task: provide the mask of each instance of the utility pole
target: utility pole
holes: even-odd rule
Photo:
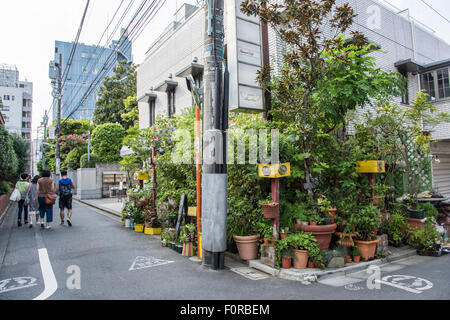
[[[90,129],[88,132],[88,168],[90,168]]]
[[[45,111],[45,112],[42,124],[44,127],[44,134],[42,146],[43,153],[42,158],[42,169],[45,170],[46,164],[45,158],[46,144],[46,131],[47,127],[48,119],[47,111]]]
[[[215,270],[224,268],[224,256],[226,247],[227,184],[226,151],[225,135],[228,119],[228,112],[223,107],[223,76],[222,72],[224,25],[224,0],[207,0],[205,20],[206,31],[204,42],[205,47],[204,72],[203,142],[202,147],[203,156],[202,189],[201,219],[202,233],[202,259],[205,266]]]
[[[57,113],[56,136],[56,140],[55,155],[56,159],[55,172],[59,179],[60,171],[60,143],[59,141],[61,129],[61,111],[62,89],[62,55],[60,52],[59,57],[59,62],[57,66],[58,70],[57,87],[57,100],[58,98],[57,107]]]

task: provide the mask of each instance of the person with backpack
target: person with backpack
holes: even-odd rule
[[[18,202],[18,227],[22,227],[22,212],[24,212],[24,223],[28,225],[28,195],[30,187],[30,183],[28,181],[29,175],[26,173],[22,173],[20,179],[16,184],[15,188],[20,192],[20,199]]]
[[[36,193],[39,206],[37,207],[39,208],[41,228],[44,228],[44,217],[46,217],[46,224],[45,229],[51,229],[50,224],[53,220],[53,205],[56,199],[56,194],[54,194],[55,187],[53,181],[50,176],[51,176],[51,172],[48,170],[42,170],[42,176],[37,182]]]
[[[61,178],[58,183],[56,190],[57,193],[59,193],[59,204],[61,221],[61,225],[64,225],[64,219],[65,215],[64,211],[66,207],[68,210],[67,218],[67,222],[70,228],[72,225],[71,219],[72,213],[72,189],[75,187],[71,179],[67,177],[67,170],[61,170]]]

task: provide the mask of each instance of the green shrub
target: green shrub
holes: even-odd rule
[[[0,181],[0,195],[10,193],[12,191],[12,187],[11,187],[10,183],[9,183],[6,181]]]
[[[10,181],[18,177],[18,158],[16,153],[14,149],[14,141],[12,137],[6,130],[3,126],[0,125],[0,180]]]
[[[96,127],[92,134],[91,143],[93,152],[97,155],[99,162],[119,162],[121,159],[120,154],[120,150],[122,147],[122,142],[125,136],[125,131],[123,127],[119,124],[115,123],[106,123]]]
[[[79,161],[80,168],[95,168],[95,164],[99,162],[99,159],[97,155],[93,153],[90,154],[90,161],[88,166],[88,154],[86,153],[80,157],[80,163]]]
[[[419,208],[425,209],[424,214],[425,217],[434,221],[437,219],[438,215],[439,214],[437,209],[430,203],[426,202],[427,203],[421,203],[419,204]]]

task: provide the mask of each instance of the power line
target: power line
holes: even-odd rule
[[[162,6],[166,1],[158,0],[153,0],[147,8],[134,25],[129,33],[129,37],[130,41],[126,42],[122,42],[122,39],[125,33],[123,33],[116,46],[107,59],[103,66],[102,70],[92,82],[89,87],[86,91],[83,97],[69,115],[64,121],[65,121],[73,115],[87,98],[93,92],[96,87],[96,82],[97,78],[101,77],[107,74],[111,70],[115,63],[115,61],[111,61],[111,58],[114,53],[119,52],[122,47],[125,46],[125,50],[130,46],[135,39],[141,34],[143,29],[153,18]],[[145,0],[141,5],[132,19],[125,30],[128,31],[131,25],[136,18],[145,6],[148,0]]]
[[[437,14],[444,19],[449,23],[450,23],[450,20],[445,17],[430,5],[424,0],[421,0],[422,2]]]

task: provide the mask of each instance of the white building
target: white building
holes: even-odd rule
[[[408,78],[408,94],[398,98],[398,103],[407,106],[412,100],[416,92],[421,89],[433,90],[432,83],[435,91],[433,103],[442,111],[450,112],[449,83],[449,71],[450,45],[435,35],[432,30],[410,17],[408,10],[399,12],[375,0],[337,0],[337,6],[347,2],[357,13],[352,29],[364,33],[369,40],[378,44],[387,54],[379,52],[371,53],[376,59],[377,65],[385,70],[397,70]],[[205,28],[205,9],[184,4],[178,12],[176,21],[172,22],[157,41],[151,45],[143,61],[137,71],[137,92],[139,108],[139,122],[141,128],[152,126],[156,114],[172,115],[193,104],[190,93],[187,89],[185,78],[191,72],[198,83],[202,81],[204,53],[203,43]],[[441,140],[433,146],[433,154],[438,156],[440,163],[433,162],[433,188],[450,197],[450,124],[443,124],[433,129],[433,140]],[[267,37],[270,62],[273,69],[279,70],[284,43],[276,30],[269,28]],[[251,36],[246,28],[244,31],[233,31],[240,34],[229,34],[234,28],[225,29],[225,43]],[[230,10],[234,1],[238,7],[243,0],[225,0],[226,11]],[[253,19],[240,16],[238,22],[254,23]],[[227,26],[227,19],[236,18],[229,15],[224,17]],[[238,67],[229,65],[230,72]]]
[[[33,83],[25,81],[19,81],[19,72],[16,66],[5,64],[0,64],[0,96],[3,105],[0,111],[1,112],[5,122],[5,127],[8,132],[12,134],[17,134],[30,141],[30,152],[31,150],[32,115]],[[28,170],[32,169],[30,161]]]

